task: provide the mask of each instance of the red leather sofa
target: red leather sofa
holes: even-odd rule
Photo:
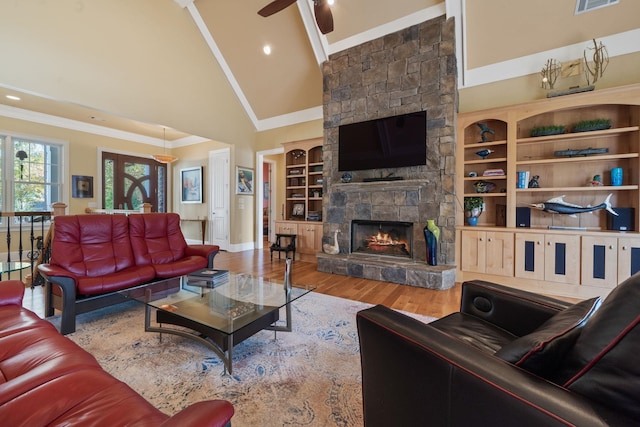
[[[220,427],[229,425],[234,412],[232,404],[223,400],[214,400],[195,403],[171,417],[159,411],[127,385],[113,377],[103,370],[93,356],[62,335],[47,321],[39,318],[36,314],[22,307],[24,284],[19,281],[0,281],[0,425],[16,427],[21,426],[134,426],[138,427],[153,426],[213,426]]]
[[[458,426],[640,426],[640,369],[637,358],[640,353],[640,272],[616,287],[605,299],[593,298],[573,304],[536,294],[479,280],[463,282],[460,311],[426,324],[382,306],[377,306],[358,312],[357,319],[361,358],[364,422],[367,427],[396,425]]]
[[[116,292],[155,280],[181,276],[203,268],[213,268],[213,260],[220,248],[216,245],[187,245],[180,228],[180,216],[174,213],[147,213],[128,215],[103,215],[95,214],[60,216],[54,217],[50,263],[38,265],[38,269],[46,281],[46,296],[45,315],[52,316],[55,309],[61,310],[61,333],[66,334],[74,332],[76,315],[109,305],[120,303],[124,299]]]

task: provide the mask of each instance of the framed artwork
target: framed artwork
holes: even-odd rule
[[[93,198],[93,176],[72,175],[72,198]]]
[[[304,217],[304,212],[305,208],[304,203],[294,203],[292,207],[292,217]]]
[[[254,189],[253,184],[254,173],[253,169],[243,167],[239,166],[236,166],[236,194],[250,195],[254,195]]]
[[[201,166],[196,167],[181,169],[181,203],[202,203],[203,201],[202,183],[203,175],[203,167]]]

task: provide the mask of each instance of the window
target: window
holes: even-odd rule
[[[0,135],[0,210],[12,212],[39,211],[50,211],[52,204],[62,200],[63,168],[63,159],[64,145],[60,143],[45,142],[40,140],[12,135]]]
[[[620,3],[619,0],[577,0],[576,8],[575,15],[585,12]]]

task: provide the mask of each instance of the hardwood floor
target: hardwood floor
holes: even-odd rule
[[[331,274],[317,271],[317,264],[296,260],[292,263],[292,283],[297,284],[306,284],[316,286],[316,292],[373,304],[381,304],[397,309],[435,317],[441,317],[452,312],[458,311],[460,299],[460,284],[456,284],[453,288],[444,291],[432,290],[403,285]],[[237,271],[248,272],[268,278],[282,278],[284,274],[285,259],[270,261],[269,250],[257,250],[232,253],[222,252],[216,256],[215,267]]]
[[[316,292],[348,299],[360,301],[372,304],[382,304],[392,308],[434,317],[442,317],[452,312],[458,311],[460,298],[460,283],[448,290],[432,290],[403,285],[349,277],[318,272],[315,263],[294,260],[292,267],[292,280],[294,284],[307,284],[316,286]],[[268,249],[230,253],[225,251],[218,254],[215,259],[216,268],[228,269],[235,272],[243,272],[262,276],[266,278],[283,278],[285,262],[276,258],[271,263]],[[38,287],[34,289],[26,288],[23,306],[36,312],[40,316],[44,316],[44,301],[42,288]]]

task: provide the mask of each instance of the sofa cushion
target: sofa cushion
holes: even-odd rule
[[[50,263],[61,266],[73,273],[80,276],[98,276],[115,272],[136,265],[130,243],[127,217],[122,215],[72,215],[55,217],[55,237],[52,242],[51,256]]]
[[[132,245],[134,252],[137,265],[161,264],[176,261],[182,259],[185,255],[186,242],[180,228],[180,219],[178,214],[172,213],[164,214],[151,213],[145,214],[133,215],[129,217],[129,223]]]
[[[187,245],[180,227],[180,218],[178,214],[172,213],[151,213],[133,215],[129,216],[129,222],[131,242],[137,265],[144,265],[153,266],[157,277],[162,278],[179,276],[207,267],[208,261],[206,257],[197,255],[189,255]]]
[[[127,385],[111,376],[97,366],[59,373],[36,387],[7,401],[0,403],[0,412],[4,414],[3,421],[7,425],[42,426],[57,425],[74,426],[158,426],[169,417],[154,407]],[[34,405],[33,402],[46,402],[46,404]]]
[[[456,312],[430,323],[431,326],[488,353],[492,354],[505,345],[517,338],[515,335],[476,316],[460,312]]]
[[[637,403],[640,395],[640,364],[636,361],[640,351],[640,274],[636,274],[615,288],[603,302],[600,308],[584,327],[574,346],[570,350],[556,376],[555,381],[573,391],[628,415],[640,423],[640,407]]]
[[[567,352],[574,344],[587,320],[597,311],[601,303],[601,298],[597,297],[573,305],[557,313],[533,332],[508,343],[496,352],[496,356],[538,375],[547,377],[557,370],[559,364]]]

